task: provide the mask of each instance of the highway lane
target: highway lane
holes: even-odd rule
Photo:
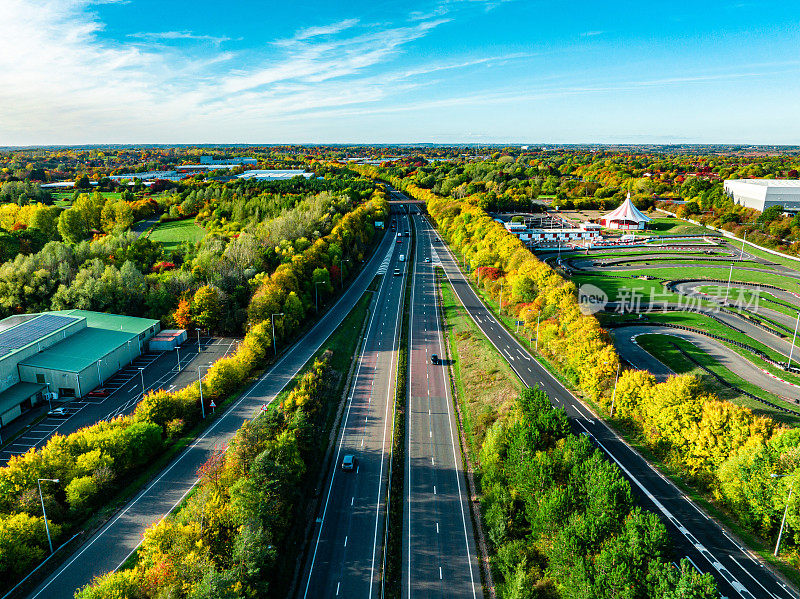
[[[454,411],[450,395],[450,383],[446,364],[431,364],[431,354],[445,355],[438,309],[434,265],[431,261],[431,231],[427,221],[415,215],[417,244],[415,253],[409,328],[409,370],[408,425],[406,431],[406,471],[404,495],[402,598],[474,599],[482,594],[478,564]]]
[[[388,252],[394,250],[394,240],[390,234],[386,234],[372,257],[359,275],[329,311],[270,368],[215,422],[165,468],[158,476],[119,511],[116,516],[86,541],[52,574],[27,596],[31,599],[72,599],[75,590],[90,582],[95,576],[118,568],[138,546],[145,528],[161,519],[173,509],[195,485],[197,468],[205,462],[210,452],[228,442],[240,427],[243,420],[257,416],[263,404],[270,403],[318,349],[347,315],[367,289]]]
[[[478,297],[461,272],[451,254],[443,246],[439,253],[446,274],[465,309],[487,337],[507,360],[526,386],[544,389],[555,406],[564,408],[576,430],[590,433],[598,447],[621,468],[645,507],[659,514],[667,526],[674,541],[677,559],[688,556],[699,569],[714,574],[723,596],[731,597],[775,599],[789,599],[794,596],[775,575],[739,545],[714,521],[709,518],[677,488],[611,430],[585,405],[578,400],[529,354],[527,350],[499,323]]]
[[[396,382],[397,355],[399,347],[403,298],[406,277],[393,275],[394,268],[403,269],[405,263],[399,262],[399,255],[408,253],[410,238],[404,238],[394,251],[374,302],[345,411],[341,433],[326,484],[327,489],[314,532],[310,558],[299,587],[304,598],[352,597],[367,598],[379,596],[388,473]],[[344,472],[340,466],[345,455],[355,456],[355,469]],[[407,216],[402,216],[397,232],[407,231],[410,227]]]

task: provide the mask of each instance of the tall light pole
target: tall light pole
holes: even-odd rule
[[[727,284],[726,293],[724,304],[724,305],[728,305],[728,300],[731,281],[733,268],[734,264],[735,263],[731,262],[729,276]]]
[[[53,554],[53,548],[52,541],[50,536],[49,529],[41,487],[41,481],[47,481],[57,483],[61,482],[59,479],[55,479],[39,478],[37,481],[43,513],[47,537],[51,554]]]
[[[540,313],[537,317],[536,337],[536,341],[535,350],[538,354],[538,341],[539,331],[540,317]]]
[[[504,285],[505,281],[501,281],[501,287],[499,301],[499,311],[502,318],[502,297]]]
[[[50,383],[48,382],[46,383],[47,387],[47,398],[50,410],[51,411],[53,410],[52,405],[50,389]]]
[[[198,351],[198,355],[199,354],[201,350],[200,334],[200,330],[199,328],[196,330],[197,334]]]
[[[789,505],[792,497],[793,489],[794,479],[790,485],[789,492],[786,505],[783,516],[776,545],[774,552],[774,556],[778,557],[783,532],[788,511]],[[773,473],[770,476],[775,479],[790,476],[788,475],[782,475]]]
[[[747,235],[747,231],[745,231],[743,237],[742,248],[740,256],[740,261],[742,261],[744,252],[746,236]]]
[[[272,315],[271,313],[272,331],[273,347],[274,351],[274,355],[277,356],[276,342],[275,331],[275,325],[274,320],[275,316],[283,317],[285,313],[273,313]]]
[[[616,374],[613,392],[612,396],[612,400],[609,417],[613,419],[613,414],[614,410],[615,400],[617,389],[617,385],[620,373],[621,364],[618,361],[618,366]]]
[[[326,283],[322,282],[316,282],[314,283],[315,287],[315,311],[318,312],[318,287],[319,285],[323,285]]]
[[[180,350],[179,346],[176,346],[177,360],[177,369],[179,373],[181,369],[180,367],[181,365],[180,354]]]
[[[144,368],[142,367],[138,367],[141,376],[142,394],[142,398],[144,397],[145,391],[145,387],[143,375]]]
[[[793,352],[798,331],[798,325],[800,325],[800,312],[799,310],[792,340],[792,344],[787,365],[788,368],[791,368],[791,364],[792,360]]]
[[[340,257],[340,288],[343,289],[343,263],[346,262],[350,262],[350,260],[348,259],[344,259]]]
[[[198,379],[200,394],[200,398],[201,410],[202,418],[205,419],[205,415],[203,399],[202,379],[201,372],[201,368],[209,368],[212,364],[207,364],[205,365],[198,365]]]

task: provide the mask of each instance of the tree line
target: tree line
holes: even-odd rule
[[[174,391],[156,390],[145,395],[131,414],[87,427],[67,436],[56,434],[42,447],[11,458],[7,466],[0,468],[0,532],[0,580],[9,587],[45,555],[47,544],[36,482],[37,478],[58,478],[60,483],[43,486],[44,500],[56,544],[78,527],[85,517],[130,480],[130,476],[163,452],[164,448],[196,424],[201,416],[199,383]],[[296,334],[315,314],[313,297],[306,291],[308,283],[335,265],[335,255],[329,251],[332,246],[342,248],[340,258],[354,262],[363,258],[375,234],[374,221],[386,219],[389,205],[381,193],[375,196],[344,215],[327,236],[318,239],[304,251],[263,278],[249,312],[248,332],[236,352],[215,362],[202,382],[202,397],[208,412],[211,400],[218,404],[246,382],[255,370],[263,367],[272,356],[273,339],[270,312],[286,311],[286,317],[276,320],[275,333],[283,343]]]
[[[685,480],[733,513],[746,528],[772,543],[788,501],[784,554],[793,566],[800,567],[800,503],[789,499],[788,489],[800,476],[800,433],[754,413],[749,408],[722,401],[705,391],[693,376],[675,376],[660,384],[646,371],[622,370],[614,403],[614,417]],[[575,286],[537,258],[518,239],[476,205],[476,200],[438,196],[401,179],[388,179],[413,197],[423,200],[442,235],[459,255],[465,258],[475,281],[496,302],[503,296],[503,311],[522,320],[526,336],[537,339],[538,351],[574,386],[610,413],[615,375],[620,360],[607,333],[594,316],[581,313]],[[788,475],[774,479],[771,474]]]

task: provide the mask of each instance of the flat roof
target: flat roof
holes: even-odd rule
[[[64,314],[42,313],[29,318],[23,319],[18,316],[13,316],[0,322],[0,358],[3,358],[35,343],[45,337],[79,321],[80,318]],[[2,323],[6,321],[12,322],[13,326],[2,328]]]
[[[148,330],[153,326],[157,325],[160,321],[151,319],[83,310],[75,309],[70,310],[57,311],[49,313],[86,319],[87,326],[97,328],[130,333],[139,334]]]
[[[82,371],[130,340],[136,340],[139,336],[133,333],[92,327],[88,327],[43,351],[21,361],[20,365],[77,373]]]
[[[729,179],[724,181],[727,183],[748,184],[763,187],[777,187],[800,188],[800,180],[794,179]]]
[[[45,388],[43,384],[24,382],[19,382],[4,391],[0,394],[0,415],[17,406],[23,401],[31,397],[39,391]]]

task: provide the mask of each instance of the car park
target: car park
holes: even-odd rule
[[[355,466],[355,457],[351,454],[346,454],[342,460],[341,467],[343,471],[352,471]]]

